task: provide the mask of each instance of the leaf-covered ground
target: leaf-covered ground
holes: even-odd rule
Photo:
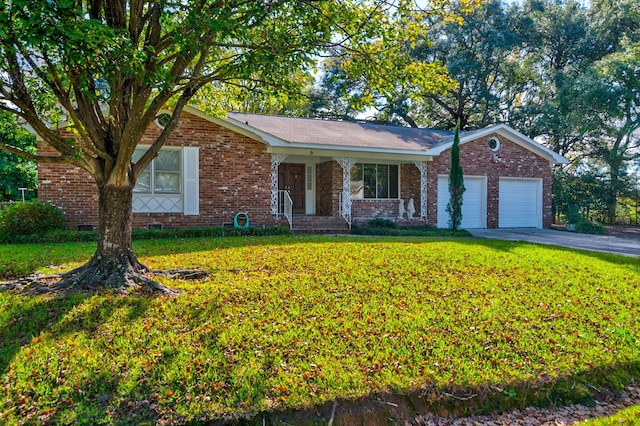
[[[140,241],[134,246],[142,261],[153,269],[200,268],[211,273],[206,281],[163,280],[164,284],[183,291],[177,298],[152,298],[81,294],[65,298],[0,294],[0,423],[14,424],[48,422],[89,424],[102,423],[128,424],[142,421],[177,422],[251,416],[264,411],[297,408],[386,391],[403,393],[422,388],[434,394],[486,390],[523,404],[527,398],[537,403],[576,400],[589,396],[592,388],[622,386],[640,373],[640,260],[523,243],[466,239],[351,237],[256,237]],[[90,258],[94,244],[0,246],[0,277],[74,266]]]

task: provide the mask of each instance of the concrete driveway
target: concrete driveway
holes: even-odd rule
[[[640,239],[602,235],[593,235],[547,229],[535,229],[523,228],[521,229],[478,229],[468,230],[475,238],[495,239],[517,241],[522,241],[559,246],[578,249],[616,254],[633,257],[640,257]]]

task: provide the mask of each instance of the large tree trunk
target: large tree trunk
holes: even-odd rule
[[[66,292],[83,291],[90,291],[100,289],[112,289],[121,293],[157,291],[174,296],[176,292],[150,279],[151,272],[148,268],[139,262],[133,251],[131,235],[132,225],[132,199],[133,187],[126,187],[102,186],[99,190],[99,239],[96,252],[91,260],[84,265],[63,275],[61,280],[54,286],[57,290]]]
[[[99,189],[99,239],[96,253],[94,257],[117,259],[122,259],[126,262],[138,261],[133,253],[131,240],[132,218],[132,197],[133,193],[132,188],[121,188],[105,186]]]

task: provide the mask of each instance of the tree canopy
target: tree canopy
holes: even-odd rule
[[[159,288],[145,276],[150,271],[136,260],[131,244],[132,191],[139,176],[157,155],[176,126],[183,109],[205,86],[212,96],[238,95],[237,88],[259,88],[265,92],[289,94],[299,92],[309,81],[304,76],[320,56],[332,50],[349,52],[350,73],[369,73],[370,78],[379,75],[373,72],[395,64],[397,46],[391,42],[414,39],[419,30],[415,16],[441,9],[448,0],[434,0],[418,11],[413,1],[347,0],[248,1],[244,0],[149,1],[143,0],[90,1],[73,0],[10,0],[0,4],[0,109],[16,116],[31,127],[42,141],[54,150],[54,154],[36,153],[2,140],[0,148],[28,159],[41,162],[71,164],[87,171],[95,180],[99,195],[99,240],[96,254],[88,264],[66,275],[61,282],[65,286],[136,286],[143,284]],[[159,135],[139,158],[133,161],[133,153],[146,130],[161,110],[169,107],[173,113]],[[425,84],[439,75],[431,65],[404,62],[396,68]],[[212,110],[222,113],[229,105],[219,100]],[[246,101],[260,104],[261,100],[246,97]],[[57,130],[64,126],[66,134]]]

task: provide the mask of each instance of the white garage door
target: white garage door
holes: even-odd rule
[[[464,183],[466,190],[463,195],[462,216],[461,228],[468,229],[486,228],[487,221],[486,208],[486,178],[482,177],[464,176]],[[438,228],[449,228],[449,215],[446,210],[446,207],[449,202],[448,176],[444,175],[438,177]]]
[[[516,228],[520,227],[537,228],[542,228],[542,183],[541,179],[532,179],[500,178],[499,185],[499,228]]]

